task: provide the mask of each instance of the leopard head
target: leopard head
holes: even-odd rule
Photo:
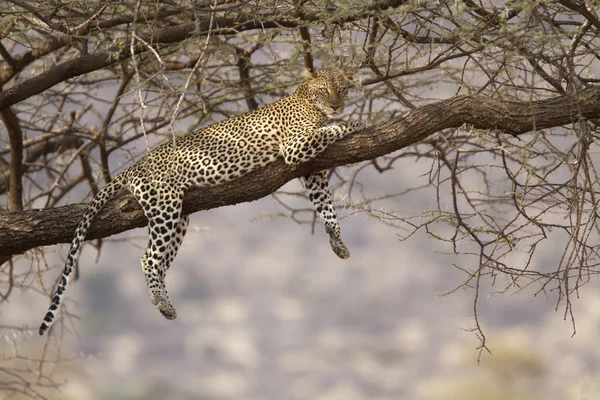
[[[330,118],[340,115],[343,111],[348,99],[348,89],[351,81],[341,70],[318,70],[312,73],[305,68],[306,81],[296,91],[306,98],[310,104],[326,116]]]

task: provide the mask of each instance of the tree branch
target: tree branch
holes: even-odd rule
[[[0,111],[0,118],[4,124],[9,136],[10,154],[10,172],[9,179],[10,183],[9,206],[10,211],[23,211],[23,187],[22,183],[23,173],[23,134],[21,129],[19,119],[10,107]]]
[[[131,54],[122,50],[119,46],[116,46],[108,52],[101,52],[85,55],[55,66],[47,71],[13,86],[0,93],[0,110],[24,100],[34,95],[39,94],[57,84],[78,76],[101,69],[130,57]],[[191,34],[194,30],[196,24],[190,23],[174,27],[166,28],[157,32],[151,39],[153,44],[160,43],[171,43],[183,40]],[[135,52],[137,54],[145,52],[148,48],[142,45],[137,45]]]
[[[514,136],[535,130],[560,126],[576,122],[583,118],[590,119],[600,118],[600,87],[592,87],[579,92],[531,103],[503,101],[482,96],[459,96],[431,104],[408,112],[403,116],[366,129],[331,145],[325,152],[309,162],[296,166],[287,165],[281,160],[232,182],[214,187],[192,189],[185,195],[184,210],[186,214],[218,207],[257,200],[273,192],[290,180],[306,175],[312,172],[371,159],[396,151],[416,143],[433,134],[447,128],[455,128],[467,124],[479,129],[498,130]],[[43,210],[33,210],[17,213],[0,213],[0,257],[22,252],[38,246],[70,242],[79,219],[87,207],[87,203],[71,205]],[[131,194],[111,200],[95,220],[88,235],[88,239],[101,238],[146,225],[146,220],[139,205]]]
[[[237,62],[239,78],[240,85],[243,90],[248,110],[252,111],[259,108],[258,104],[254,96],[251,85],[250,71],[251,67],[250,58],[253,52],[249,51],[245,51],[243,48],[235,46],[235,49],[237,58]]]
[[[45,155],[78,147],[81,145],[81,140],[78,136],[66,135],[46,140],[35,145],[29,148],[23,161],[21,173],[26,175],[31,165],[41,157]],[[13,178],[10,169],[4,167],[0,164],[0,195],[6,193],[11,187],[11,181]]]
[[[79,37],[86,36],[92,33],[109,29],[121,25],[127,24],[132,22],[133,16],[122,16],[92,24],[87,24],[68,34],[50,35],[44,43],[15,57],[7,68],[0,70],[0,84],[3,85],[29,65],[35,61],[73,42],[74,37]],[[160,10],[156,13],[145,14],[140,22],[148,23],[178,14],[181,11],[172,11]]]
[[[85,55],[59,64],[45,72],[11,87],[0,93],[0,110],[27,99],[71,78],[101,69],[131,57],[131,53],[121,49],[129,49],[129,43],[114,46],[107,52],[101,52]],[[306,12],[303,19],[298,18],[283,14],[279,15],[252,16],[242,15],[236,18],[214,18],[214,24],[213,35],[222,35],[237,34],[243,30],[293,28],[316,24],[341,24],[365,18],[381,10],[400,6],[406,0],[383,0],[370,3],[348,15],[337,16],[334,9],[323,12]],[[208,33],[210,21],[207,19],[198,23],[190,22],[157,30],[147,37],[141,38],[154,47],[160,44],[170,44],[182,41],[189,37],[198,27],[200,36]],[[141,44],[135,48],[134,54],[139,54],[148,51],[148,47]]]

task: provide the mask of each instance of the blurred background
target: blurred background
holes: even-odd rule
[[[440,132],[415,145],[374,160],[334,169],[330,175],[343,236],[352,256],[347,260],[337,259],[299,181],[292,181],[262,200],[194,213],[185,240],[166,281],[178,318],[166,321],[149,302],[140,263],[147,241],[146,227],[86,243],[79,260],[77,281],[69,287],[60,320],[46,337],[36,335],[69,247],[59,244],[3,256],[0,268],[0,399],[295,399],[342,400],[366,399],[467,400],[600,399],[600,282],[597,277],[597,121],[582,121],[514,136],[465,126]],[[301,67],[353,69],[355,83],[344,119],[362,119],[373,125],[399,117],[412,109],[461,94],[480,95],[503,101],[532,101],[581,92],[598,84],[599,22],[597,3],[572,1],[518,1],[246,2],[218,1],[0,1],[0,81],[5,89],[37,86],[40,74],[99,53],[104,64],[82,75],[63,75],[57,83],[3,109],[0,130],[0,201],[3,214],[89,201],[101,186],[159,142],[266,104],[291,93],[301,81]]]
[[[432,249],[435,243],[423,235],[399,243],[396,233],[376,220],[359,216],[342,219],[343,235],[353,255],[346,261],[338,259],[329,247],[327,237],[319,225],[312,236],[309,229],[284,218],[251,219],[278,208],[273,199],[195,214],[181,252],[169,273],[167,285],[178,314],[176,321],[166,321],[149,302],[139,260],[146,242],[146,229],[139,229],[106,241],[96,264],[97,251],[88,244],[80,260],[81,279],[69,288],[67,310],[81,317],[68,320],[63,338],[53,337],[47,346],[53,354],[57,340],[62,340],[60,358],[73,360],[53,366],[54,353],[43,367],[53,371],[52,380],[60,385],[60,398],[79,399],[166,399],[566,399],[597,389],[589,399],[597,398],[599,352],[595,346],[600,318],[600,296],[595,282],[585,287],[579,300],[575,300],[576,334],[552,296],[534,295],[534,289],[515,294],[496,294],[488,285],[482,286],[479,315],[492,354],[483,353],[477,365],[479,341],[473,330],[473,290],[460,290],[444,297],[445,293],[461,284],[463,277],[448,261],[449,257]],[[16,293],[3,309],[2,324],[36,326],[48,303],[47,298]],[[45,343],[34,330],[30,333],[6,332],[3,347],[10,352],[12,342],[18,343],[21,354],[38,358]],[[57,277],[67,248],[65,244],[48,254],[51,270]],[[300,183],[291,183],[283,189],[300,189]],[[547,258],[561,256],[559,249]],[[402,179],[389,185],[404,185]],[[376,178],[376,186],[386,184]]]

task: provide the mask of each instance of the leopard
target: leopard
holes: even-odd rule
[[[53,324],[66,289],[74,273],[74,268],[82,244],[94,218],[106,203],[123,189],[127,189],[139,203],[148,222],[149,239],[146,250],[141,259],[141,263],[151,303],[170,321],[178,316],[166,290],[165,277],[183,241],[189,222],[189,216],[182,213],[184,192],[191,187],[214,186],[237,179],[257,169],[262,168],[282,157],[286,164],[296,165],[309,161],[322,152],[332,143],[350,134],[364,129],[367,125],[361,120],[344,121],[338,120],[348,102],[348,90],[354,84],[351,74],[338,69],[320,69],[313,71],[304,68],[305,78],[293,93],[261,108],[220,121],[163,143],[123,171],[101,189],[91,201],[79,222],[67,256],[62,274],[58,281],[48,309],[39,328],[39,334],[43,335]],[[350,253],[341,236],[341,232],[326,171],[318,171],[301,178],[314,210],[324,225],[332,250],[340,259],[347,259]]]

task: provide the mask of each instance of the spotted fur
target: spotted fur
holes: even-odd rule
[[[263,108],[217,123],[162,145],[129,167],[103,188],[91,202],[79,223],[67,257],[63,273],[39,331],[41,335],[51,326],[74,268],[80,247],[95,215],[121,188],[126,187],[140,203],[148,220],[149,242],[141,261],[151,301],[167,319],[176,319],[176,312],[169,299],[164,282],[166,272],[175,258],[186,231],[189,217],[182,215],[182,203],[185,190],[192,186],[212,186],[238,178],[281,157],[289,164],[297,164],[310,160],[335,141],[365,126],[361,121],[343,122],[333,125],[327,125],[330,116],[341,114],[347,101],[349,80],[342,72],[333,70],[320,70],[313,73],[307,72],[306,81],[292,94]],[[325,172],[317,172],[304,178],[304,183],[315,209],[329,234],[331,247],[340,258],[349,258],[349,251],[342,241],[340,230]]]

